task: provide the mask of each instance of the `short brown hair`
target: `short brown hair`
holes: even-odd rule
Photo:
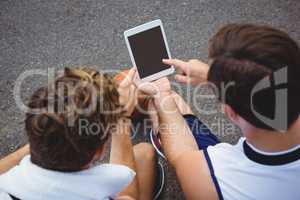
[[[105,113],[104,110],[115,111],[120,107],[119,102],[119,96],[114,81],[107,75],[99,73],[92,69],[84,68],[72,69],[66,68],[63,76],[59,77],[49,86],[39,88],[32,96],[28,104],[30,110],[26,115],[25,126],[30,145],[32,162],[43,168],[60,171],[79,171],[91,161],[99,148],[106,142],[110,135],[110,131],[103,131],[111,129],[110,125],[115,124],[119,116],[117,113]],[[95,123],[101,125],[102,129],[96,133],[91,133],[84,128],[84,132],[80,132],[80,119],[90,124]],[[96,100],[93,108],[87,112],[78,112],[74,107],[83,109],[88,108],[92,103],[94,96]],[[33,113],[34,108],[42,110],[40,113]],[[53,107],[53,111],[48,110],[50,103]],[[73,125],[69,125],[71,117]],[[59,102],[64,103],[59,106]]]
[[[271,81],[274,81],[273,73],[287,66],[288,73],[287,76],[288,80],[286,88],[288,89],[288,128],[299,116],[299,108],[300,64],[300,50],[298,44],[284,32],[268,26],[248,24],[229,24],[219,30],[210,41],[209,56],[213,61],[208,76],[208,80],[216,85],[220,92],[222,83],[225,85],[230,82],[234,82],[234,86],[229,87],[225,94],[224,102],[232,107],[243,118],[257,127],[267,129],[274,130],[272,127],[257,118],[253,113],[251,109],[250,95],[253,88],[262,78],[269,76]],[[274,94],[275,88],[271,87],[258,93],[253,96],[253,105],[256,111],[270,118],[274,117],[275,96]]]

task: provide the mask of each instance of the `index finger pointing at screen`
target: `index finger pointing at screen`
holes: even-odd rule
[[[188,71],[187,70],[187,63],[181,60],[177,59],[163,59],[163,63],[174,66],[175,68],[183,71],[184,72]]]

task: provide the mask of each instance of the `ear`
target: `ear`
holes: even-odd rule
[[[236,124],[238,123],[238,120],[239,116],[232,108],[232,107],[226,104],[224,106],[224,110],[229,119]]]

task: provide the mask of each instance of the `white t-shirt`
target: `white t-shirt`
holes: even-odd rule
[[[245,138],[241,138],[236,145],[232,145],[225,143],[221,143],[207,148],[204,152],[210,168],[213,180],[214,180],[220,199],[231,200],[300,200],[300,144],[296,147],[287,151],[275,153],[262,152],[246,142]]]
[[[44,169],[34,164],[30,160],[30,156],[26,156],[19,165],[13,168],[6,173],[0,176],[0,195],[0,199],[11,199],[8,194],[12,195],[23,200],[60,200],[64,199],[81,200],[104,200],[115,197],[131,183],[135,176],[135,172],[126,166],[111,164],[103,164],[78,172],[67,172],[69,173],[60,172]]]

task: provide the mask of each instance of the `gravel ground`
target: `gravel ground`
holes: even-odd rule
[[[84,65],[93,66],[100,70],[111,70],[116,71],[130,66],[130,61],[123,37],[123,31],[127,29],[151,20],[159,18],[163,21],[171,52],[173,56],[183,59],[196,58],[206,60],[208,40],[216,30],[226,23],[239,22],[269,24],[285,30],[299,42],[300,38],[299,28],[300,24],[300,0],[253,0],[249,1],[243,0],[166,0],[162,1],[130,0],[116,0],[112,1],[104,0],[28,0],[24,1],[18,0],[0,0],[0,108],[0,156],[2,157],[13,151],[26,142],[23,124],[24,115],[16,105],[13,94],[16,79],[26,70],[54,68],[58,70],[66,66],[73,66]],[[240,136],[239,130],[229,123],[222,113],[211,113],[212,110],[219,109],[215,102],[215,98],[196,98],[198,108],[193,106],[195,113],[217,133],[223,141],[234,143]],[[165,163],[167,171],[167,186],[161,199],[183,199],[181,191],[177,184],[173,170]],[[35,76],[26,79],[22,85],[22,97],[24,102],[34,89],[46,83],[46,77]],[[190,93],[194,90],[181,86],[176,88],[185,98],[189,99]],[[204,89],[199,92],[210,94],[210,90]]]

